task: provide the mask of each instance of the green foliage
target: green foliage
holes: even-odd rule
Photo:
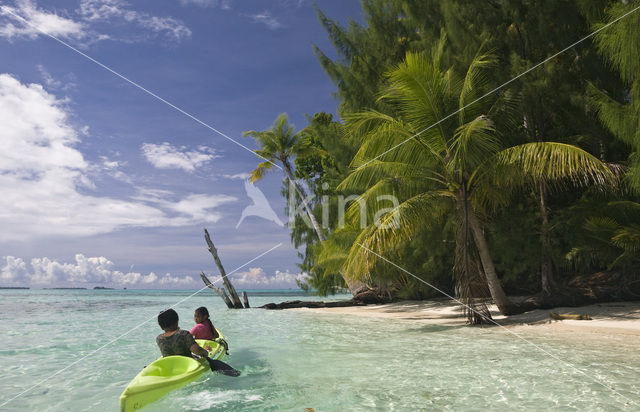
[[[637,6],[637,1],[587,0],[476,1],[472,0],[362,0],[364,23],[341,26],[318,9],[318,16],[339,56],[334,61],[314,45],[320,63],[336,86],[342,123],[323,112],[308,118],[308,126],[295,136],[295,178],[303,180],[315,198],[311,208],[328,235],[322,244],[308,225],[294,225],[290,230],[295,247],[303,248],[301,268],[311,275],[307,285],[324,294],[342,288],[341,267],[396,296],[415,298],[432,296],[432,289],[354,245],[357,240],[434,285],[453,292],[452,270],[460,270],[462,262],[477,262],[477,250],[464,236],[466,223],[459,201],[464,193],[470,198],[471,210],[482,218],[498,274],[510,292],[533,293],[538,290],[542,261],[549,256],[561,281],[584,271],[637,267],[638,224],[619,215],[617,202],[638,201],[619,187],[621,170],[625,170],[630,187],[640,190],[640,41],[636,29],[640,24],[640,13],[630,16],[493,93],[493,88],[517,76],[572,43]],[[340,197],[352,196],[345,218],[350,228],[340,223]],[[395,195],[401,203],[387,211],[389,204],[375,202],[378,195]],[[400,223],[399,227],[380,229],[372,224],[377,217],[382,223]],[[254,176],[258,178],[272,166],[263,162]],[[279,151],[263,145],[265,158]],[[324,200],[330,207],[325,216],[319,204]],[[611,163],[623,161],[628,169]],[[368,206],[363,215],[359,201]],[[367,228],[358,229],[361,218]]]
[[[629,157],[629,170],[628,177],[631,188],[640,193],[640,126],[640,79],[638,75],[640,71],[640,40],[637,29],[640,25],[640,17],[639,13],[633,13],[597,34],[596,43],[599,51],[619,74],[626,87],[621,90],[609,89],[609,93],[599,90],[595,87],[590,87],[591,99],[603,124],[618,138],[632,148],[633,152]],[[612,3],[606,14],[606,21],[610,22],[627,13],[631,12],[637,6],[636,2]],[[597,23],[593,27],[600,27],[604,23]]]

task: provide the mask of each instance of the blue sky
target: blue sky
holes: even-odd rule
[[[243,209],[251,203],[244,188],[243,175],[252,170],[261,159],[37,30],[35,26],[63,41],[251,149],[255,148],[253,141],[242,138],[242,131],[267,129],[279,113],[286,111],[297,128],[305,127],[304,115],[320,111],[335,112],[337,104],[332,95],[335,89],[312,54],[312,43],[331,55],[332,49],[309,1],[284,0],[262,1],[205,0],[158,1],[82,0],[48,2],[19,0],[1,2],[0,30],[0,190],[0,286],[106,286],[136,288],[161,287],[191,288],[201,286],[198,272],[215,273],[215,267],[203,241],[203,227],[209,228],[228,272],[282,242],[281,246],[240,270],[233,278],[238,288],[294,287],[298,274],[296,250],[291,246],[287,229],[257,217],[248,217],[235,229]],[[345,24],[350,18],[362,20],[359,0],[317,2],[327,15]],[[285,202],[279,195],[282,174],[276,170],[257,184],[283,222]]]

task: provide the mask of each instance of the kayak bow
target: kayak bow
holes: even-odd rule
[[[159,358],[144,368],[128,385],[120,397],[120,412],[127,412],[136,411],[157,400],[170,392],[198,379],[201,375],[210,370],[210,366],[205,359],[196,359],[184,356],[170,356]],[[209,358],[220,361],[225,355],[225,347],[216,341],[195,339],[198,345],[206,349],[210,345]],[[224,338],[220,333],[220,338]]]

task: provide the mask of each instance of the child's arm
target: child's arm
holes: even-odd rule
[[[196,343],[194,343],[190,348],[191,352],[199,356],[204,357],[208,357],[209,355],[207,351],[201,347]]]

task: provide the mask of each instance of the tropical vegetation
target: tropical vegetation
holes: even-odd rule
[[[640,2],[607,0],[453,1],[362,0],[363,21],[342,26],[318,9],[319,19],[335,48],[336,60],[314,45],[318,61],[335,85],[338,107],[308,116],[308,124],[297,133],[282,114],[269,130],[246,132],[260,146],[256,152],[265,159],[251,174],[254,181],[278,163],[287,175],[282,194],[288,196],[293,189],[306,214],[290,222],[292,242],[300,249],[301,269],[310,275],[302,287],[327,295],[348,286],[352,293],[374,293],[381,299],[421,299],[448,293],[465,302],[470,323],[481,323],[490,316],[485,304],[492,302],[506,315],[534,307],[582,303],[591,299],[618,299],[640,296],[640,219],[640,42],[636,28],[640,26]],[[534,296],[524,301],[508,297],[517,295]]]

